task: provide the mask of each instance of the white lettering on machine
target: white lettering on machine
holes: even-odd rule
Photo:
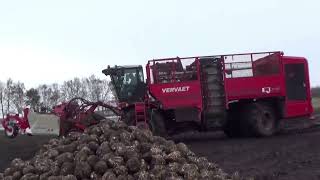
[[[179,86],[181,87],[176,87],[166,88],[162,88],[162,92],[165,93],[181,92],[185,92],[189,91],[190,86]]]

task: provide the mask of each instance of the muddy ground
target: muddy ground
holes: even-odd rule
[[[212,161],[217,163],[227,172],[232,173],[237,171],[244,176],[254,176],[258,179],[305,180],[313,180],[320,179],[320,129],[306,132],[295,132],[283,133],[274,137],[260,139],[256,138],[236,139],[228,139],[221,133],[215,133],[202,137],[189,140],[185,142],[193,151],[200,155],[206,156]],[[7,139],[1,133],[0,140],[0,172],[3,172],[4,169],[13,158],[18,157],[24,159],[28,159],[34,155],[39,147],[44,143],[48,141],[51,137],[38,135],[30,137],[26,136],[20,136],[15,139]]]
[[[209,140],[193,141],[186,142],[193,151],[200,155],[207,156],[210,160],[219,164],[226,172],[231,173],[238,171],[241,175],[246,177],[251,176],[256,177],[256,179],[302,180],[316,180],[320,179],[320,145],[319,141],[320,137],[320,130],[316,132],[314,132],[291,134],[282,134],[275,137],[262,139],[253,138],[247,139],[227,139],[222,135]]]
[[[0,172],[3,172],[4,170],[7,166],[14,158],[18,158],[18,157],[25,160],[29,159],[34,156],[34,155],[42,144],[46,143],[47,141],[53,137],[54,136],[46,136],[42,135],[32,136],[18,136],[18,137],[14,139],[10,139],[6,137],[5,136],[3,131],[0,131]]]

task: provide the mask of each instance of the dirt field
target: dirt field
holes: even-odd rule
[[[45,143],[54,136],[24,136],[19,136],[15,139],[9,139],[4,136],[4,132],[0,130],[0,172],[3,172],[4,170],[7,166],[13,159],[18,157],[22,159],[26,160],[32,157],[37,151],[41,145]]]
[[[319,130],[300,133],[294,132],[286,133],[270,138],[259,139],[255,138],[245,139],[228,139],[221,133],[215,133],[188,141],[183,140],[193,151],[202,156],[206,156],[212,161],[217,163],[227,172],[232,173],[237,171],[244,176],[254,176],[258,179],[267,180],[271,179],[292,180],[313,180],[320,179],[320,145],[319,141],[320,137],[320,128]],[[42,143],[43,144],[51,138],[49,136],[38,136],[29,137],[21,136],[13,140],[8,139],[0,135],[0,171],[2,172],[7,165],[13,158],[18,157],[25,159],[32,157]]]
[[[217,163],[227,172],[232,173],[235,171],[239,171],[242,176],[253,176],[259,179],[270,179],[293,180],[313,180],[320,179],[320,155],[319,157],[320,147],[319,140],[320,136],[320,132],[313,132],[311,133],[279,135],[275,137],[264,139],[227,139],[222,136],[209,140],[187,142],[187,143],[192,150],[200,155],[207,156],[212,161]]]

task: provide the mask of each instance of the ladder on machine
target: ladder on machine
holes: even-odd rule
[[[147,119],[146,106],[144,102],[138,102],[136,103],[135,104],[135,116],[136,126],[140,128],[140,127],[143,128],[147,129],[149,127],[147,121]]]
[[[223,126],[225,121],[225,101],[226,103],[225,95],[224,82],[223,75],[224,75],[222,59],[218,58],[200,58],[201,70],[201,75],[202,73],[201,79],[203,99],[204,110],[203,117],[203,124],[206,130],[214,130]]]

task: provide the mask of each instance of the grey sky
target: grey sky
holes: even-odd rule
[[[200,0],[196,1],[180,0],[163,0],[159,1],[141,0],[130,1],[64,0],[28,0],[12,1],[0,0],[0,80],[3,81],[10,77],[25,82],[28,88],[43,83],[61,82],[76,76],[83,77],[94,74],[102,78],[101,70],[109,65],[138,64],[144,65],[148,59],[165,57],[207,55],[261,51],[282,50],[288,55],[299,56],[305,56],[309,61],[312,86],[320,85],[320,63],[318,59],[320,55],[319,47],[320,41],[320,1],[314,0],[299,1],[295,0],[274,0],[262,1],[254,0],[230,1]]]

